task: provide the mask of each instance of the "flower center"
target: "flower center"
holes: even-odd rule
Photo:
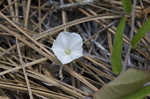
[[[71,54],[71,50],[69,49],[67,49],[64,51],[66,55],[70,55]]]

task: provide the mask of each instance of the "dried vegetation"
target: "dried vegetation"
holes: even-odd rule
[[[112,50],[112,45],[117,25],[119,21],[125,14],[125,13],[120,0],[96,0],[92,2],[86,2],[78,0],[0,0],[0,95],[1,95],[0,99],[59,99],[89,99],[87,97],[94,93],[106,83],[107,83],[115,78],[115,75],[113,74],[111,69],[110,58]],[[55,38],[60,31],[70,31],[80,33],[80,34],[84,40],[84,57],[81,58],[69,64],[62,66],[50,49]],[[148,69],[147,65],[149,65],[150,55],[149,56],[150,51],[149,46],[150,42],[149,37],[150,37],[148,33],[142,40],[137,49],[133,50],[130,54],[130,65],[134,66],[137,68]],[[150,2],[149,0],[139,0],[139,1],[136,7],[136,25],[135,30],[139,28],[147,18],[150,12],[149,6]],[[127,15],[128,19],[124,35],[124,44],[123,59],[127,51],[127,47],[129,46],[129,33],[131,25],[131,17]]]

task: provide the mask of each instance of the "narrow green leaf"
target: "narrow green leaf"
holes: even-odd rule
[[[150,72],[144,71],[133,69],[128,69],[127,71],[119,75],[116,79],[105,85],[95,94],[94,95],[94,99],[122,99],[126,96],[127,96],[132,93],[135,92],[140,89],[143,88],[143,85],[148,82],[150,81]],[[135,99],[137,98],[133,98],[131,99]]]
[[[142,38],[143,37],[144,37],[146,33],[150,30],[150,19],[148,19],[138,31],[133,37],[131,41],[132,48],[136,48],[136,47],[138,43]]]
[[[123,35],[126,19],[125,17],[121,19],[120,23],[117,28],[117,31],[116,31],[114,43],[112,51],[111,61],[112,65],[112,69],[113,73],[118,74],[122,71],[122,55],[121,57],[122,52],[123,40]]]
[[[132,10],[132,5],[131,0],[122,0],[122,3],[125,10],[127,14],[130,14]]]
[[[133,93],[123,98],[124,99],[142,99],[147,96],[150,92],[150,85],[149,85],[145,87],[144,87]]]

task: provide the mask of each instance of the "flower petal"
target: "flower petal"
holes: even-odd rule
[[[68,46],[70,43],[70,38],[71,40],[70,35],[72,33],[66,32],[61,32],[58,36],[56,40],[60,43],[58,44],[63,44],[61,45],[65,47],[63,48],[68,48]]]
[[[79,34],[75,33],[63,32],[61,32],[56,39],[53,44],[52,49],[52,50],[56,56],[61,62],[62,64],[66,64],[69,63],[74,60],[82,56],[83,56],[83,49],[82,47],[83,43],[82,39]],[[65,51],[66,49],[70,49],[71,50],[71,54],[70,55],[66,55]]]
[[[57,37],[53,44],[52,48],[57,48],[64,49],[68,48],[68,42],[70,39],[68,36],[68,32],[61,32]]]
[[[70,63],[72,60],[73,62],[73,60],[70,55],[66,55],[64,51],[65,50],[57,49],[52,49],[54,53],[61,63],[64,64]]]
[[[58,41],[60,40],[54,40],[53,44],[51,49],[53,50],[56,49],[65,49],[63,45]]]
[[[62,64],[66,64],[72,62],[70,61],[74,61],[73,60],[70,55],[66,55],[62,60],[60,60]]]
[[[52,49],[57,58],[61,61],[61,63],[65,64],[64,63],[64,58],[66,55],[63,50],[59,49]]]
[[[74,60],[82,56],[83,56],[83,50],[82,49],[78,50],[72,51],[71,56],[72,60]]]
[[[70,39],[71,38],[70,40],[71,44],[69,46],[70,49],[78,49],[82,48],[83,42],[83,41],[80,35],[76,33],[71,33]]]

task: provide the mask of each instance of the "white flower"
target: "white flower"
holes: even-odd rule
[[[83,2],[85,2],[90,3],[94,1],[92,0],[83,0]]]
[[[61,62],[62,64],[66,64],[69,63],[74,60],[82,56],[83,56],[83,51],[82,44],[83,46],[83,41],[79,34],[75,33],[65,32],[61,32],[56,39],[53,44],[52,49],[52,50],[56,56]]]

